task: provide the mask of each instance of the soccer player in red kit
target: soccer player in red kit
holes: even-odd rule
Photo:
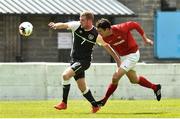
[[[135,39],[134,38],[131,33],[132,30],[136,30],[142,37],[142,38],[146,45],[147,44],[153,45],[153,41],[147,38],[147,37],[144,31],[138,23],[136,22],[131,21],[111,26],[111,23],[106,19],[103,18],[98,21],[97,20],[96,26],[99,33],[103,38],[103,40],[109,44],[116,52],[120,57],[121,61],[121,63],[120,67],[118,67],[112,78],[112,82],[109,86],[107,91],[103,99],[97,102],[100,106],[104,106],[108,99],[113,93],[116,89],[118,85],[118,83],[122,76],[125,75],[127,76],[131,83],[136,84],[138,84],[144,87],[152,89],[154,92],[158,101],[160,101],[161,97],[161,85],[159,84],[154,84],[149,81],[148,80],[148,79],[142,76],[138,76],[136,73],[135,67],[137,62],[139,61],[140,55],[138,46]]]

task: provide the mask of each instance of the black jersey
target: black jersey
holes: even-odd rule
[[[82,28],[81,27],[80,25],[74,32],[73,35],[74,36],[73,40],[74,44],[73,42],[73,47],[71,53],[71,57],[75,60],[82,60],[91,61],[92,55],[93,47],[96,43],[96,38],[97,40],[98,33],[95,27],[93,27],[90,31],[86,31]]]

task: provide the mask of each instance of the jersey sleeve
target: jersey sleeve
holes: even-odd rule
[[[137,30],[137,32],[139,32],[142,37],[144,33],[144,31],[139,24],[139,23],[132,21],[128,21],[130,22],[126,22],[119,25],[121,26],[118,27],[122,27],[120,28],[126,32],[133,30]]]
[[[67,22],[68,24],[68,29],[73,31],[73,32],[77,30],[80,25],[80,22],[78,21],[70,21],[72,22]]]

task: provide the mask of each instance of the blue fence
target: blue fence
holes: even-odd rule
[[[157,11],[155,17],[155,24],[154,28],[155,32],[155,46],[154,53],[156,58],[163,59],[176,59],[180,58],[180,12],[165,12]]]

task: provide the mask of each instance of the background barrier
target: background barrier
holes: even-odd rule
[[[67,68],[69,64],[63,63],[0,63],[0,100],[38,100],[57,99],[61,99],[62,93],[61,77],[61,73]],[[139,75],[143,75],[148,78],[151,82],[158,83],[162,84],[162,98],[180,98],[180,64],[138,64],[136,68]],[[98,63],[93,63],[86,73],[86,79],[88,86],[91,90],[96,99],[101,98],[104,94],[111,80],[112,75],[116,68],[116,64]],[[119,84],[118,88],[111,98],[114,99],[154,99],[155,97],[153,91],[140,86],[136,85],[130,83],[125,75],[121,80]],[[72,85],[70,90],[69,99],[84,99],[81,93],[78,89],[74,79],[72,77],[71,82]]]

